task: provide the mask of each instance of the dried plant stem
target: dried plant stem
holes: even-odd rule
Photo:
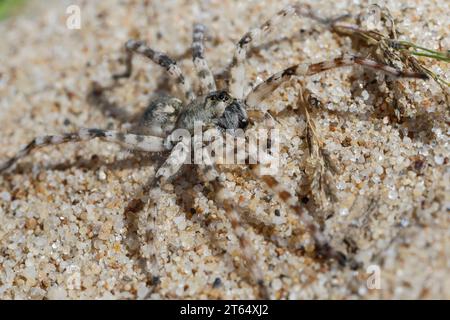
[[[334,188],[334,184],[332,176],[339,171],[332,161],[328,153],[324,148],[324,143],[318,131],[314,120],[310,111],[313,105],[319,106],[321,104],[308,90],[304,89],[301,93],[298,102],[299,111],[304,114],[307,126],[306,129],[306,133],[311,165],[314,172],[310,180],[310,189],[316,202],[320,203],[323,210],[329,202],[338,202]]]

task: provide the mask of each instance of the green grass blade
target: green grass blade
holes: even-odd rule
[[[18,13],[23,6],[25,4],[26,0],[0,0],[0,20],[3,20],[13,15]]]

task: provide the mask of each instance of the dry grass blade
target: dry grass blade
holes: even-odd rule
[[[334,185],[333,175],[338,173],[339,170],[332,160],[328,152],[324,147],[324,143],[318,131],[312,115],[314,113],[313,109],[317,109],[321,104],[319,100],[314,97],[312,93],[305,89],[304,90],[299,97],[298,106],[301,113],[304,114],[307,126],[306,127],[306,131],[307,143],[310,157],[308,162],[311,175],[309,180],[310,190],[315,202],[323,209],[337,201],[336,191]]]
[[[428,58],[448,63],[450,60],[450,50],[443,52],[423,47],[408,41],[401,41],[397,39],[397,33],[394,21],[387,8],[383,8],[381,12],[381,17],[388,21],[389,36],[374,30],[366,30],[357,25],[345,22],[339,21],[331,25],[332,30],[339,33],[354,36],[364,41],[367,46],[373,47],[381,53],[381,59],[388,63],[399,67],[410,68],[417,72],[424,73],[433,79],[441,88],[446,98],[448,107],[450,104],[450,94],[448,90],[450,87],[450,82],[446,81],[441,75],[435,73],[424,65],[424,63],[418,60],[415,56]]]

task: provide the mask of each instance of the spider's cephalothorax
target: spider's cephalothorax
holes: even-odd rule
[[[176,123],[176,128],[186,129],[193,133],[195,122],[201,122],[204,126],[215,125],[219,128],[226,130],[245,129],[248,123],[247,113],[243,102],[230,96],[229,92],[223,91],[215,91],[203,96],[201,96],[195,99],[191,102],[181,111]]]
[[[136,134],[98,129],[82,129],[77,132],[38,137],[32,140],[14,156],[0,165],[0,173],[5,171],[32,151],[41,147],[70,142],[85,141],[96,138],[122,145],[129,149],[147,152],[168,152],[166,160],[156,171],[154,182],[146,193],[151,194],[179,171],[189,150],[184,140],[167,143],[167,139],[175,129],[185,129],[192,135],[195,123],[200,122],[205,129],[213,127],[219,131],[243,129],[248,125],[247,113],[249,109],[258,110],[260,103],[281,84],[294,76],[308,76],[337,67],[348,66],[356,64],[399,77],[427,78],[424,74],[400,70],[365,58],[346,54],[340,57],[319,63],[294,65],[269,77],[246,94],[245,89],[245,71],[244,64],[248,50],[254,42],[262,39],[286,20],[297,14],[311,16],[301,5],[289,5],[259,27],[253,28],[238,41],[230,69],[230,86],[227,91],[217,90],[214,78],[204,57],[204,40],[205,26],[198,24],[194,25],[192,52],[194,65],[200,81],[201,93],[197,97],[175,61],[165,54],[154,50],[141,41],[129,40],[125,46],[127,52],[126,71],[122,74],[114,76],[116,80],[123,77],[130,77],[132,70],[132,54],[143,55],[162,67],[175,79],[182,89],[184,101],[169,97],[160,97],[152,101],[139,122],[140,131]],[[262,297],[268,298],[269,294],[265,285],[266,281],[240,218],[240,209],[224,187],[215,164],[198,164],[202,178],[214,188],[217,206],[225,211],[242,249],[242,255],[250,272],[252,282],[256,284]],[[252,170],[256,177],[260,177],[285,206],[295,212],[309,231],[316,247],[316,252],[322,256],[344,262],[343,255],[332,248],[318,225],[300,204],[293,192],[287,189],[274,176],[260,176],[258,170]]]

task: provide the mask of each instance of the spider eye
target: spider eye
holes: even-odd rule
[[[222,101],[224,101],[228,100],[228,95],[224,92],[220,92],[218,96],[218,99]]]

